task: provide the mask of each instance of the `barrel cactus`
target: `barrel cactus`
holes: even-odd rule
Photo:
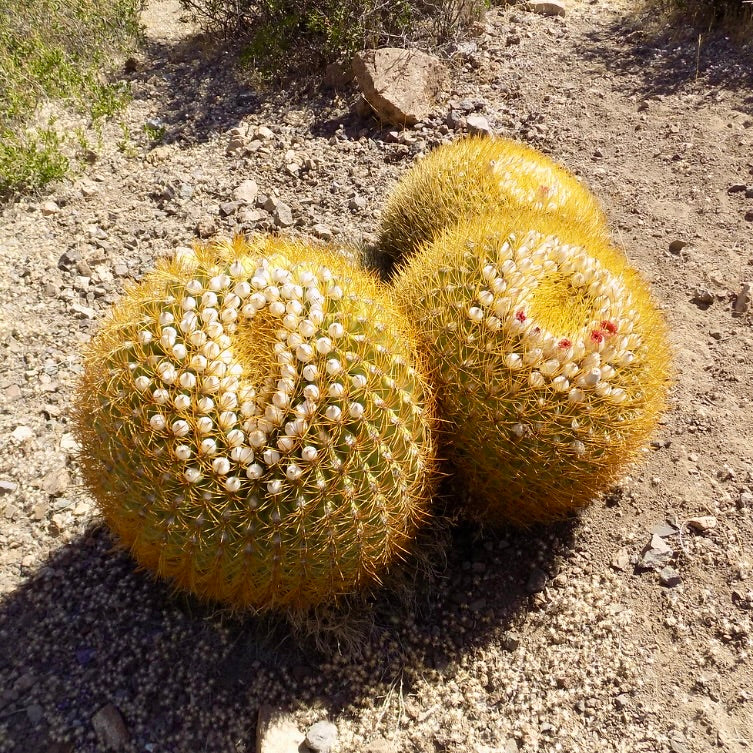
[[[408,549],[417,526],[428,514],[434,455],[432,435],[433,404],[409,324],[378,282],[331,251],[274,238],[237,239],[197,249],[195,255],[164,263],[126,294],[90,345],[78,394],[76,425],[85,480],[112,530],[143,567],[200,596],[237,607],[304,609],[378,582],[387,567]]]
[[[378,244],[381,252],[393,261],[413,253],[421,243],[429,240],[444,227],[454,224],[464,218],[499,209],[513,212],[527,208],[556,214],[584,227],[592,236],[609,237],[606,220],[595,198],[572,174],[541,153],[521,143],[509,139],[473,136],[440,146],[416,163],[395,187],[388,199],[381,221]]]
[[[435,367],[440,408],[447,423],[448,453],[469,484],[471,515],[492,525],[507,522],[521,525],[558,520],[586,504],[623,473],[627,463],[635,459],[657,423],[665,403],[670,368],[665,325],[646,284],[618,250],[554,216],[528,211],[513,216],[492,214],[465,221],[441,233],[406,262],[395,280],[397,297],[414,320]]]

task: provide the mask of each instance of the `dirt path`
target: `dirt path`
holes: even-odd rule
[[[121,120],[106,127],[98,159],[85,176],[55,188],[41,200],[23,200],[0,210],[0,346],[2,350],[0,452],[0,751],[78,753],[100,750],[101,720],[120,711],[123,750],[162,753],[252,751],[259,704],[277,704],[290,711],[300,728],[325,717],[337,723],[341,751],[565,752],[744,753],[753,743],[753,683],[750,666],[753,595],[753,333],[750,311],[733,311],[744,283],[753,280],[753,92],[751,52],[708,37],[668,41],[632,27],[621,8],[600,0],[570,4],[565,20],[540,17],[515,8],[490,12],[481,36],[455,53],[451,99],[424,127],[395,137],[349,112],[355,92],[264,92],[241,77],[222,57],[210,59],[177,20],[177,2],[154,2],[147,13],[148,46],[129,74],[135,98]],[[80,364],[78,352],[125,283],[199,235],[271,229],[369,241],[386,190],[418,153],[455,136],[470,111],[483,113],[498,133],[529,141],[583,176],[606,207],[619,241],[653,284],[670,322],[678,372],[671,411],[640,467],[571,526],[482,536],[471,528],[457,531],[447,565],[413,611],[383,598],[374,605],[375,629],[363,640],[364,657],[323,659],[255,621],[228,621],[152,582],[111,546],[79,481],[68,411]],[[662,555],[675,575],[636,568],[655,532],[672,553]],[[237,198],[234,190],[246,179],[256,180],[261,197],[251,205]],[[285,167],[293,160],[304,167],[297,175]]]

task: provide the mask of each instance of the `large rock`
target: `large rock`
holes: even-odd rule
[[[257,722],[256,753],[298,753],[304,741],[304,735],[297,727],[292,718],[280,709],[264,704],[259,709]]]
[[[353,68],[360,88],[365,99],[383,121],[397,125],[411,125],[427,117],[436,105],[448,75],[447,69],[438,58],[419,51],[396,48],[382,48],[375,50],[368,50],[356,56],[353,61]]]

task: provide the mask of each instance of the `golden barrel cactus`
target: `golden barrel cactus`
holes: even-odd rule
[[[334,253],[294,241],[240,238],[196,250],[196,256],[160,264],[157,270],[127,292],[90,345],[78,396],[76,425],[85,479],[109,526],[143,567],[198,595],[239,607],[304,609],[378,582],[385,569],[408,549],[417,525],[427,516],[434,459],[432,400],[408,321],[390,301],[381,284]]]
[[[416,324],[435,371],[442,417],[447,420],[447,447],[458,471],[466,477],[473,498],[471,515],[490,524],[509,522],[522,525],[559,519],[582,507],[616,480],[645,444],[664,408],[669,376],[669,351],[664,323],[644,281],[616,248],[551,215],[528,211],[510,215],[491,214],[463,222],[442,232],[406,262],[395,280],[396,295]]]
[[[471,136],[440,146],[415,163],[389,195],[381,220],[378,243],[380,251],[393,261],[409,255],[443,229],[463,219],[497,210],[514,213],[522,209],[532,209],[557,215],[574,224],[581,225],[592,236],[608,238],[608,231],[605,217],[596,199],[571,173],[538,151],[519,142],[507,139],[482,136]]]

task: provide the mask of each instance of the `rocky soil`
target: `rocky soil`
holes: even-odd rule
[[[614,0],[570,1],[565,18],[539,16],[514,7],[491,11],[473,39],[447,51],[453,79],[445,104],[412,130],[394,131],[350,111],[358,92],[299,86],[271,92],[252,85],[221,56],[209,56],[168,0],[154,0],[146,15],[149,44],[124,73],[135,96],[121,120],[106,127],[91,168],[41,197],[17,201],[0,208],[0,677],[0,752],[89,753],[110,748],[151,753],[253,752],[260,706],[274,706],[302,736],[315,721],[334,721],[339,751],[514,753],[520,751],[695,753],[714,750],[742,753],[753,745],[753,404],[753,332],[749,282],[753,279],[753,52],[721,37],[666,37],[634,22]],[[385,192],[416,155],[466,130],[469,122],[535,144],[584,178],[604,204],[619,242],[652,283],[669,321],[677,360],[671,409],[640,466],[570,526],[493,533],[463,527],[455,532],[448,558],[408,607],[383,594],[374,604],[356,656],[344,649],[323,655],[267,621],[232,618],[170,592],[116,552],[79,480],[69,414],[82,349],[109,305],[159,257],[212,234],[264,230],[310,234],[344,243],[370,243]],[[326,724],[309,733],[311,745],[325,751],[335,734]]]

